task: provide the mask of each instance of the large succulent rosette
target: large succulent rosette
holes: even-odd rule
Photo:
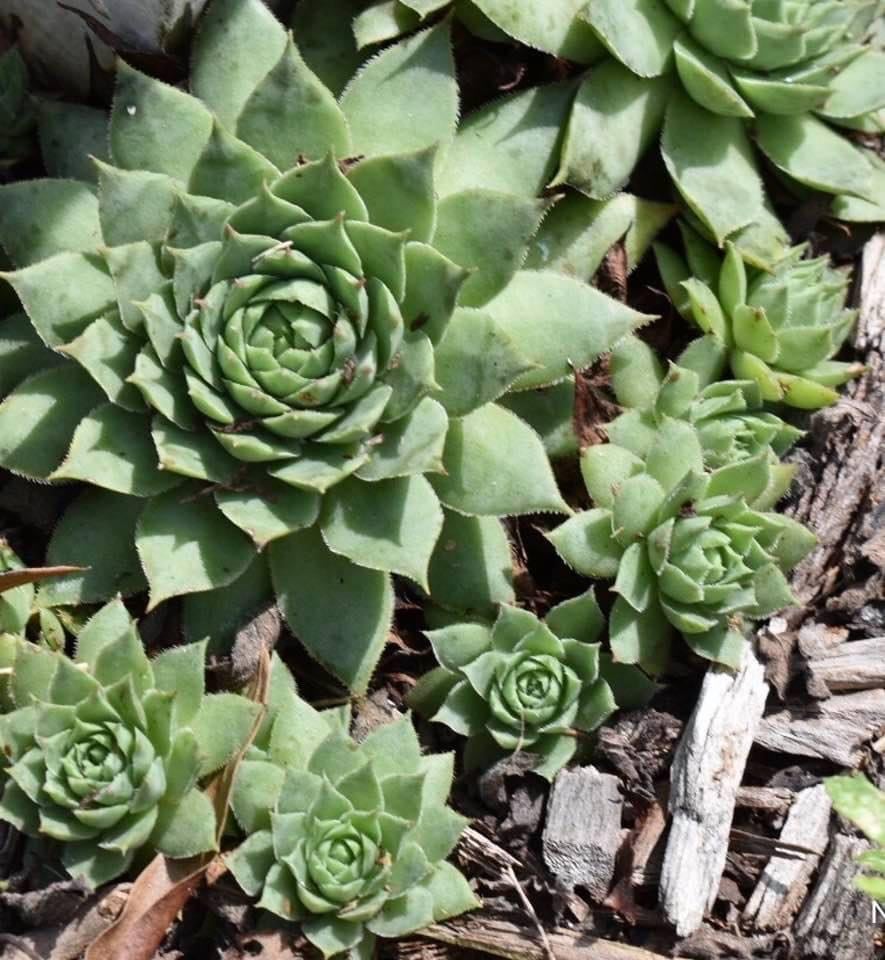
[[[594,731],[617,708],[614,695],[600,668],[600,648],[596,640],[605,625],[592,591],[553,607],[543,620],[517,607],[503,606],[493,626],[476,623],[457,623],[427,633],[440,666],[422,677],[410,697],[412,707],[468,738],[464,760],[468,767],[485,765],[517,751],[535,755],[534,771],[549,779],[574,757],[580,746],[580,738]]]
[[[363,67],[336,100],[260,0],[214,0],[196,33],[190,95],[120,64],[109,130],[110,156],[94,165],[99,188],[72,178],[86,146],[72,132],[94,144],[92,124],[68,122],[61,107],[40,115],[52,178],[3,187],[0,239],[17,269],[6,275],[28,315],[13,317],[0,352],[0,465],[31,479],[89,483],[64,516],[49,547],[50,563],[82,561],[89,573],[43,589],[56,602],[91,602],[149,587],[152,604],[184,594],[187,635],[219,638],[274,596],[306,648],[355,690],[364,689],[388,634],[393,606],[392,573],[406,576],[445,605],[487,609],[513,598],[507,541],[498,517],[565,508],[538,435],[497,400],[507,392],[549,385],[587,364],[646,318],[561,273],[521,269],[528,244],[552,200],[538,199],[553,163],[558,131],[546,122],[546,107],[562,103],[567,91],[558,87],[518,95],[457,132],[458,99],[447,22],[391,47]],[[490,566],[476,577],[468,559],[478,543]],[[501,138],[515,137],[502,162]],[[514,131],[513,115],[531,109]]]
[[[604,198],[625,184],[642,153],[660,138],[663,157],[675,186],[705,232],[720,245],[729,237],[749,261],[764,266],[775,263],[790,240],[766,201],[753,150],[754,143],[798,193],[808,188],[836,195],[833,210],[852,219],[868,219],[872,207],[860,208],[851,197],[882,204],[881,179],[868,159],[838,128],[882,132],[885,103],[885,58],[874,29],[883,9],[880,0],[819,2],[770,3],[765,0],[655,0],[626,4],[613,0],[593,0],[572,14],[590,26],[614,58],[591,71],[581,85],[569,123],[557,182],[571,183],[590,196]]]
[[[188,857],[216,848],[216,820],[213,804],[197,785],[198,779],[223,765],[245,741],[257,716],[257,705],[232,694],[203,697],[204,643],[175,649],[150,662],[123,604],[118,600],[104,607],[80,633],[76,661],[19,639],[8,684],[16,708],[0,718],[1,777],[0,818],[29,835],[60,842],[62,862],[71,875],[97,887],[126,871],[140,850],[159,851],[171,857]]]
[[[709,249],[705,267],[698,262],[704,243],[697,238],[687,245],[688,263],[670,249],[659,245],[655,248],[662,277],[675,306],[706,335],[687,350],[681,363],[694,367],[706,376],[719,377],[726,363],[737,378],[755,381],[764,400],[802,409],[815,409],[834,403],[839,397],[836,387],[863,373],[862,364],[831,359],[840,351],[855,323],[858,311],[846,307],[850,275],[834,268],[826,257],[803,259],[804,248],[794,248],[771,272],[749,271],[730,244],[722,261]]]
[[[729,380],[708,382],[713,369],[698,362],[698,354],[705,352],[706,343],[696,341],[664,372],[653,350],[636,337],[626,338],[613,352],[611,366],[615,394],[625,411],[605,427],[608,439],[643,461],[656,439],[657,431],[666,418],[681,419],[693,427],[703,455],[704,466],[712,472],[741,465],[746,477],[754,475],[753,483],[758,491],[745,484],[744,493],[756,509],[771,509],[786,492],[795,472],[794,465],[780,463],[780,459],[803,434],[800,430],[764,408],[761,388],[755,380]],[[696,361],[698,370],[686,366]]]
[[[785,575],[815,545],[814,535],[793,519],[747,506],[765,493],[772,476],[766,453],[710,471],[706,468],[704,450],[695,425],[684,419],[661,415],[646,442],[643,457],[614,442],[590,446],[581,455],[581,470],[594,507],[569,519],[548,535],[564,562],[584,576],[615,579],[613,590],[618,595],[610,615],[610,637],[616,661],[639,664],[654,674],[668,666],[672,627],[681,632],[689,647],[700,656],[735,667],[741,663],[749,621],[767,616],[794,601]]]
[[[305,937],[327,956],[344,953],[360,959],[373,956],[376,937],[399,937],[477,906],[477,901],[464,877],[446,861],[467,821],[446,806],[453,770],[453,754],[423,756],[410,720],[406,717],[375,729],[359,746],[347,736],[338,712],[317,712],[297,696],[290,676],[280,662],[275,660],[269,720],[239,767],[232,795],[233,810],[247,837],[226,859],[234,876],[247,893],[258,898],[258,905],[282,918],[299,922]]]

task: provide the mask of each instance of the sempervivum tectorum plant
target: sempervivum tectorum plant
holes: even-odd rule
[[[434,593],[457,594],[449,580],[456,565],[439,562],[437,544],[491,543],[496,556],[506,553],[499,516],[565,508],[538,436],[497,400],[504,392],[550,384],[590,361],[645,318],[570,277],[520,269],[527,245],[550,201],[536,199],[551,166],[557,129],[537,119],[530,146],[502,153],[468,125],[457,136],[458,95],[446,23],[386,50],[357,73],[338,101],[306,66],[291,38],[259,0],[214,0],[196,34],[190,95],[120,65],[109,133],[111,163],[98,164],[98,196],[89,184],[53,178],[3,188],[0,237],[18,269],[7,275],[46,350],[0,408],[0,464],[29,478],[92,483],[61,521],[49,550],[50,562],[75,562],[90,529],[89,572],[64,599],[85,601],[149,586],[152,604],[186,593],[186,622],[200,621],[193,635],[213,634],[239,608],[256,608],[276,592],[285,615],[309,651],[355,689],[364,689],[387,635],[393,606],[392,573],[402,574]],[[496,568],[496,595],[483,598],[487,606],[506,598],[511,586]],[[560,103],[561,89],[539,93]]]
[[[747,506],[764,492],[771,475],[765,454],[708,472],[703,447],[695,425],[685,419],[660,414],[644,444],[644,457],[614,442],[590,446],[581,455],[581,471],[594,508],[576,514],[548,535],[564,562],[584,576],[614,579],[615,602],[608,623],[614,660],[639,664],[654,674],[664,669],[669,659],[671,626],[680,631],[695,654],[734,667],[740,664],[749,621],[769,615],[794,601],[785,575],[813,546],[816,540],[806,528],[790,518]]]
[[[731,245],[720,265],[715,255],[705,263],[699,262],[700,247],[688,246],[689,264],[671,249],[659,245],[655,248],[664,283],[676,307],[706,334],[688,352],[685,365],[694,365],[716,379],[727,363],[735,377],[756,381],[764,400],[804,409],[818,409],[839,399],[835,388],[864,372],[862,364],[832,360],[853,328],[858,311],[846,308],[850,275],[831,266],[827,257],[802,259],[804,248],[796,248],[771,271],[748,271]]]
[[[885,54],[867,33],[882,12],[881,0],[773,3],[760,0],[656,0],[627,4],[611,0],[584,4],[579,16],[591,25],[615,59],[591,72],[579,91],[566,138],[559,178],[594,196],[604,197],[624,184],[641,153],[661,136],[662,153],[670,174],[684,200],[719,244],[730,237],[752,261],[771,264],[788,238],[767,207],[753,156],[750,137],[777,168],[796,183],[837,195],[869,198],[874,187],[871,163],[831,125],[881,131],[885,101]],[[836,203],[843,213],[852,213],[845,204]]]
[[[244,891],[258,898],[258,905],[282,918],[299,922],[305,936],[327,956],[349,952],[353,958],[372,958],[376,937],[400,937],[479,905],[464,877],[446,859],[468,821],[446,806],[453,775],[453,754],[423,756],[409,717],[380,726],[357,745],[345,732],[342,715],[332,711],[318,712],[299,698],[285,666],[275,659],[268,719],[239,767],[232,793],[232,809],[247,838],[225,859]]]
[[[414,708],[468,738],[465,757],[468,767],[483,766],[517,751],[536,755],[535,771],[550,780],[577,753],[581,739],[599,726],[617,708],[612,690],[600,673],[600,650],[596,640],[604,623],[592,591],[554,607],[543,620],[514,606],[503,606],[493,626],[477,623],[458,623],[427,633],[440,666],[422,677],[409,699]]]
[[[745,489],[755,509],[771,509],[787,490],[795,471],[794,465],[780,463],[780,459],[803,433],[764,408],[761,389],[755,380],[709,380],[712,371],[708,364],[697,362],[697,371],[687,366],[700,357],[706,359],[706,344],[695,341],[665,372],[652,349],[635,337],[628,337],[612,353],[612,383],[619,403],[627,409],[606,427],[608,439],[641,459],[645,458],[655,440],[657,429],[666,417],[684,420],[693,426],[703,454],[704,465],[713,472],[742,463],[744,471],[756,473],[757,496]]]
[[[97,887],[126,871],[139,851],[159,851],[171,857],[189,857],[216,848],[216,818],[212,803],[197,781],[223,766],[245,742],[257,717],[257,705],[232,693],[204,696],[204,642],[170,650],[151,661],[145,654],[136,628],[118,599],[100,610],[81,632],[75,660],[19,640],[9,682],[16,709],[0,718],[0,774],[4,783],[0,806],[0,818],[27,834],[61,842],[61,860],[71,875]]]

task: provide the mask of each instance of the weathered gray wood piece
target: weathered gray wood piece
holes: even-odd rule
[[[763,668],[748,648],[741,668],[736,674],[718,667],[709,668],[701,688],[700,697],[675,754],[671,772],[670,810],[672,822],[662,869],[660,886],[661,902],[669,921],[675,925],[680,936],[686,936],[698,928],[715,899],[725,864],[736,795],[756,729],[763,712],[768,691]]]
[[[743,912],[743,919],[759,930],[772,930],[786,928],[802,904],[813,874],[827,845],[832,804],[823,783],[798,793],[780,835],[781,841],[802,846],[818,851],[817,855],[810,854],[804,855],[789,851],[774,854],[766,866]]]
[[[793,928],[793,934],[796,945],[795,957],[805,960],[871,960],[876,950],[874,938],[878,926],[873,917],[873,905],[871,900],[854,886],[853,880],[857,873],[856,858],[870,847],[866,840],[837,834],[832,840],[825,856],[815,887],[805,903]]]
[[[859,690],[885,687],[885,636],[842,643],[833,649],[808,661],[806,668],[810,688],[815,695],[824,697],[834,692]]]
[[[586,888],[595,902],[602,902],[608,893],[614,873],[616,856],[620,844],[623,801],[618,777],[598,772],[592,765],[562,770],[557,776],[549,797],[542,843],[544,862],[553,875],[569,890],[578,884]]]
[[[885,726],[885,689],[875,689],[840,695],[815,703],[787,707],[764,718],[756,734],[756,743],[770,750],[795,755],[827,759],[846,767],[856,767],[862,758],[862,744],[878,734]]]

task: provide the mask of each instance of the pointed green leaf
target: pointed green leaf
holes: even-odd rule
[[[520,376],[515,383],[516,389],[546,386],[590,365],[597,357],[611,349],[619,339],[653,319],[572,278],[548,271],[519,271],[508,286],[485,306],[484,310],[496,321],[526,359],[538,365],[537,369]]]
[[[651,529],[665,495],[665,488],[649,474],[640,474],[624,480],[615,496],[612,509],[612,522],[613,534],[621,543],[626,544],[641,537]]]
[[[557,83],[544,86],[535,86],[493,101],[467,116],[460,125],[438,177],[438,190],[441,197],[471,189],[493,190],[535,199],[542,191],[554,173],[561,130],[566,122],[574,91],[572,83]]]
[[[675,62],[678,74],[686,91],[695,102],[706,110],[718,115],[744,118],[753,116],[753,111],[736,90],[724,63],[697,44],[687,35],[682,35],[674,45]]]
[[[150,608],[171,597],[218,588],[231,583],[247,568],[255,553],[255,547],[247,537],[224,517],[212,501],[205,497],[188,498],[188,486],[171,491],[150,500],[140,518],[136,533],[136,546],[150,586]]]
[[[153,421],[151,435],[160,469],[173,476],[193,478],[219,484],[230,484],[242,469],[242,463],[227,455],[209,430],[184,430],[158,415]]]
[[[104,404],[97,407],[80,422],[76,429],[66,458],[52,475],[52,479],[82,480],[119,493],[140,497],[149,497],[166,491],[180,482],[178,477],[161,472],[158,465],[158,456],[149,431],[149,421],[142,415],[128,412],[111,404]]]
[[[569,512],[559,492],[543,446],[535,433],[513,413],[495,404],[487,404],[465,417],[451,422],[442,459],[448,475],[432,478],[433,485],[444,505],[467,515],[503,516],[535,512]]]
[[[45,480],[54,472],[65,456],[78,423],[103,400],[102,394],[87,373],[71,363],[49,368],[34,375],[19,385],[0,405],[0,466],[32,479]]]
[[[455,610],[490,612],[500,603],[514,603],[513,576],[513,564],[509,541],[500,520],[490,517],[466,517],[447,509],[444,513],[444,523],[430,562],[428,579],[430,587],[429,593],[435,602]]]
[[[717,243],[722,243],[728,235],[751,222],[762,205],[762,188],[750,145],[743,123],[739,118],[719,116],[709,113],[681,92],[676,92],[670,100],[664,125],[661,148],[666,166],[679,191],[689,206],[713,233]]]
[[[292,21],[292,27],[306,61],[311,68],[335,95],[339,95],[364,59],[358,50],[352,30],[342,28],[342,24],[350,24],[362,7],[360,0],[325,0],[321,3],[302,3],[297,5]]]
[[[445,147],[453,138],[458,118],[458,98],[451,47],[449,22],[445,21],[440,25],[422,32],[387,49],[365,65],[349,84],[341,97],[341,106],[350,125],[353,152],[369,156],[417,151],[438,143]],[[416,89],[421,91],[420,97],[415,96]]]
[[[190,192],[237,204],[244,203],[261,192],[262,185],[271,182],[279,176],[279,169],[246,142],[228,133],[216,120],[213,124],[211,134],[191,172],[188,187]]]
[[[393,592],[388,575],[360,567],[333,553],[326,546],[318,529],[314,528],[295,533],[270,545],[270,560],[274,583],[284,616],[307,651],[356,693],[365,691],[386,641],[393,610]],[[347,618],[341,618],[341,609],[347,609]]]
[[[62,253],[14,273],[0,274],[0,279],[8,281],[19,297],[25,310],[42,340],[49,346],[54,347],[69,341],[81,333],[92,319],[112,309],[116,303],[114,284],[103,262],[98,257],[79,253]]]
[[[55,528],[47,549],[47,563],[51,565],[71,565],[89,568],[83,573],[47,581],[40,586],[41,604],[48,605],[80,604],[107,600],[118,593],[127,596],[140,592],[146,584],[134,546],[134,535],[137,521],[144,507],[144,500],[96,489],[87,489],[72,502]]]
[[[682,29],[682,25],[659,0],[629,0],[625,3],[618,0],[598,0],[586,6],[583,16],[594,28],[607,49],[636,75],[643,77],[659,76],[664,73],[670,61],[674,41]]]
[[[616,493],[627,479],[644,471],[643,461],[628,450],[613,443],[591,445],[583,451],[580,463],[581,471],[587,490],[595,504],[601,507],[610,508],[613,504]]]
[[[86,184],[71,180],[39,179],[8,184],[0,187],[0,243],[16,266],[25,267],[62,252],[93,252],[102,243],[102,234],[98,216],[98,205],[93,188]]]
[[[502,395],[520,375],[530,371],[533,365],[523,358],[513,341],[489,315],[482,311],[468,308],[460,308],[455,311],[446,333],[435,351],[435,374],[442,391],[439,400],[452,416],[463,416]]]
[[[443,524],[443,513],[433,489],[424,477],[412,476],[369,483],[353,477],[334,487],[325,497],[320,525],[325,540],[330,549],[360,566],[407,576],[427,590],[427,571],[430,558]]]
[[[653,141],[660,128],[671,87],[671,80],[665,77],[646,79],[638,77],[613,59],[592,70],[579,89],[566,130],[560,167],[553,184],[570,184],[591,198],[604,199],[625,185],[638,161]]]
[[[98,163],[99,183],[99,210],[104,241],[111,247],[142,241],[158,243],[165,239],[171,222],[179,188],[175,181],[167,175],[139,170],[127,170],[103,163]]]
[[[644,612],[637,612],[620,596],[615,602],[611,612],[609,629],[612,652],[616,661],[623,664],[638,664],[653,675],[664,670],[669,662],[671,629],[657,602],[651,603]]]
[[[258,703],[232,693],[209,694],[203,698],[198,712],[190,725],[196,737],[200,755],[200,775],[205,776],[219,769],[227,763],[242,749],[259,715],[260,707]]]
[[[257,490],[244,491],[232,490],[219,490],[214,494],[217,504],[226,517],[249,535],[259,548],[294,531],[311,526],[319,515],[320,497],[314,493],[297,489],[268,477]]]
[[[562,559],[575,571],[589,577],[614,578],[624,550],[613,537],[611,512],[605,509],[595,508],[579,513],[551,531],[547,536]]]
[[[237,122],[236,134],[284,171],[292,167],[300,156],[310,159],[320,159],[330,152],[342,158],[350,153],[350,137],[347,122],[333,95],[307,65],[290,37],[278,62],[260,83],[245,104]]]
[[[872,169],[863,154],[847,140],[816,118],[808,114],[788,117],[764,114],[758,117],[756,124],[756,137],[760,148],[775,166],[802,184],[828,193],[853,195],[863,197],[869,193],[872,183]]]
[[[286,34],[280,23],[261,0],[214,0],[201,19],[194,37],[191,67],[191,84],[193,91],[214,113],[228,130],[234,130],[237,118],[246,102],[258,84],[275,65],[286,47]]]
[[[594,644],[600,637],[605,625],[605,620],[592,588],[582,594],[562,602],[552,608],[544,618],[544,622],[560,639],[571,638],[583,644]]]
[[[125,409],[132,411],[144,411],[144,402],[139,392],[127,379],[133,370],[136,358],[142,346],[141,339],[132,335],[118,318],[112,314],[95,319],[76,339],[58,349],[81,365],[92,377],[112,402]]]
[[[429,242],[436,224],[436,200],[434,194],[434,166],[437,149],[433,146],[416,152],[368,158],[360,162],[349,171],[348,176],[364,201],[372,223],[394,232],[410,231],[410,241]]]
[[[448,196],[439,204],[436,230],[432,244],[446,256],[463,267],[474,272],[464,285],[459,300],[463,306],[480,306],[504,289],[524,261],[529,241],[536,231],[547,204],[543,201],[522,198],[479,188]]]
[[[885,103],[885,50],[868,48],[859,56],[836,72],[832,80],[828,83],[829,97],[819,113],[824,116],[834,118],[848,118],[861,116],[882,108]]]
[[[380,480],[419,473],[440,472],[442,465],[442,456],[449,420],[444,408],[433,399],[426,397],[409,414],[391,423],[383,425],[380,435],[383,439],[373,448],[371,457],[366,464],[358,469],[356,475],[365,480]]]
[[[185,183],[211,133],[212,116],[199,100],[168,85],[146,76],[118,59],[116,88],[110,123],[110,143],[113,162],[126,169],[164,173]]]
[[[206,794],[197,789],[191,789],[175,806],[161,807],[159,820],[150,841],[158,851],[172,858],[186,858],[204,852],[216,849],[216,820],[214,808]]]
[[[557,202],[545,218],[530,245],[525,264],[526,268],[554,270],[577,279],[590,280],[597,271],[609,251],[620,241],[627,256],[627,268],[632,270],[644,256],[654,238],[677,211],[674,205],[647,201],[626,193],[620,193],[606,200],[594,200],[581,194],[572,193]]]
[[[527,45],[562,58],[590,64],[600,57],[601,46],[594,32],[580,15],[586,5],[586,0],[545,0],[545,6],[515,3],[511,0],[474,0],[475,6],[497,27],[509,36]]]

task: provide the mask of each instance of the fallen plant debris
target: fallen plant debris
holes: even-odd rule
[[[883,564],[885,265],[885,32],[882,0],[629,2],[470,0],[195,0],[125,23],[121,12],[58,6],[89,32],[90,102],[49,80],[46,27],[0,2],[0,335],[0,959],[115,960],[222,958],[653,960],[664,957],[871,960],[882,945],[872,898],[885,899]],[[109,73],[94,56],[103,43],[119,54]]]

